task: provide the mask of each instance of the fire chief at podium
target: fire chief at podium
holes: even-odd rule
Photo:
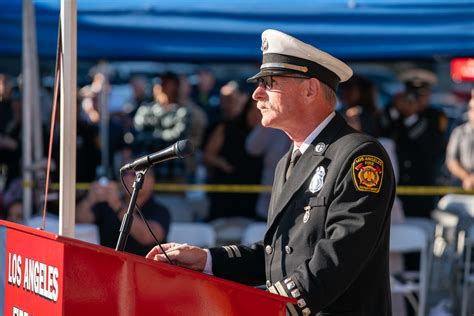
[[[360,133],[349,127],[341,116],[335,112],[337,85],[352,76],[352,71],[346,64],[330,55],[287,34],[274,30],[266,30],[262,35],[263,60],[259,72],[247,81],[258,83],[253,95],[262,114],[262,126],[282,129],[294,143],[288,152],[279,162],[276,168],[264,239],[251,246],[233,245],[208,249],[186,246],[169,253],[170,259],[178,265],[249,285],[265,284],[269,292],[295,298],[298,304],[288,306],[288,315],[367,315],[382,316],[391,314],[389,271],[389,240],[390,212],[395,194],[395,181],[391,164],[386,152],[374,138]],[[156,246],[146,257],[165,262],[164,254]],[[165,250],[177,245],[171,243],[163,246]]]

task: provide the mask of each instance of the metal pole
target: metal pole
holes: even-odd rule
[[[124,251],[126,244],[133,222],[133,214],[138,196],[143,184],[146,172],[141,170],[136,172],[133,186],[133,190],[131,198],[128,207],[127,211],[122,220],[119,236],[116,246],[115,251]]]
[[[104,75],[104,82],[103,87],[99,94],[100,122],[100,130],[101,152],[101,165],[107,176],[111,176],[110,172],[109,159],[110,155],[109,150],[109,125],[110,117],[108,103],[109,76],[108,70],[106,62],[101,62],[97,70]]]
[[[22,91],[23,95],[22,114],[22,158],[23,180],[23,215],[25,220],[30,218],[32,213],[33,190],[32,155],[32,106],[35,101],[33,91],[33,78],[32,69],[34,68],[33,64],[32,44],[34,40],[31,30],[33,0],[23,0],[22,25],[23,29],[22,38],[23,42],[22,59]]]
[[[31,105],[32,109],[32,134],[33,144],[32,148],[33,154],[33,173],[35,181],[36,197],[43,196],[44,191],[45,171],[43,164],[43,141],[42,118],[40,108],[40,81],[37,48],[35,14],[35,10],[34,5],[31,5],[31,14],[29,20],[30,27],[29,28],[30,35],[29,48],[31,61],[32,97],[33,101]],[[34,205],[37,210],[40,202],[38,198],[34,198],[35,202]]]
[[[77,102],[76,98],[77,92],[77,42],[77,9],[76,0],[61,0],[61,25],[62,47],[63,55],[61,67],[60,118],[60,189],[59,196],[60,200],[59,219],[59,234],[65,236],[74,237],[75,231],[75,193],[76,171],[76,142],[77,120]]]

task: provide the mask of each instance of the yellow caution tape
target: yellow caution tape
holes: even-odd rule
[[[474,190],[469,190],[467,191],[460,187],[444,186],[397,186],[396,193],[397,191],[397,195],[405,195],[418,196],[422,195],[429,196],[440,196],[448,194],[474,194]]]
[[[252,193],[271,192],[272,186],[268,185],[245,185],[209,184],[182,184],[160,183],[154,185],[154,190],[158,192],[180,192],[191,191],[215,193]],[[464,190],[460,187],[446,186],[397,186],[397,195],[416,196],[442,196],[448,194],[474,194],[474,190]],[[90,183],[76,183],[76,190],[88,190],[90,186]],[[53,190],[59,190],[59,183],[54,183],[49,187]],[[33,187],[33,183],[23,182],[23,187]]]
[[[217,192],[224,193],[222,192],[233,193],[252,193],[271,192],[272,186],[252,185],[225,185],[221,184],[209,185],[191,185],[181,184],[183,185],[175,184],[155,184],[154,189],[157,191],[175,192],[178,191],[196,191],[213,192]]]

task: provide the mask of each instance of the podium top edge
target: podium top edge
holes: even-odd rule
[[[26,233],[35,235],[41,237],[53,240],[57,240],[60,236],[57,234],[52,233],[47,231],[41,230],[38,228],[34,228],[20,224],[8,221],[2,220],[0,220],[0,226],[4,226],[8,228],[16,230],[25,232]]]

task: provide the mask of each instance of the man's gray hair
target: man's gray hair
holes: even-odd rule
[[[320,81],[323,92],[323,95],[327,102],[333,107],[335,107],[337,102],[337,99],[335,91],[329,87],[329,86],[324,83]]]

